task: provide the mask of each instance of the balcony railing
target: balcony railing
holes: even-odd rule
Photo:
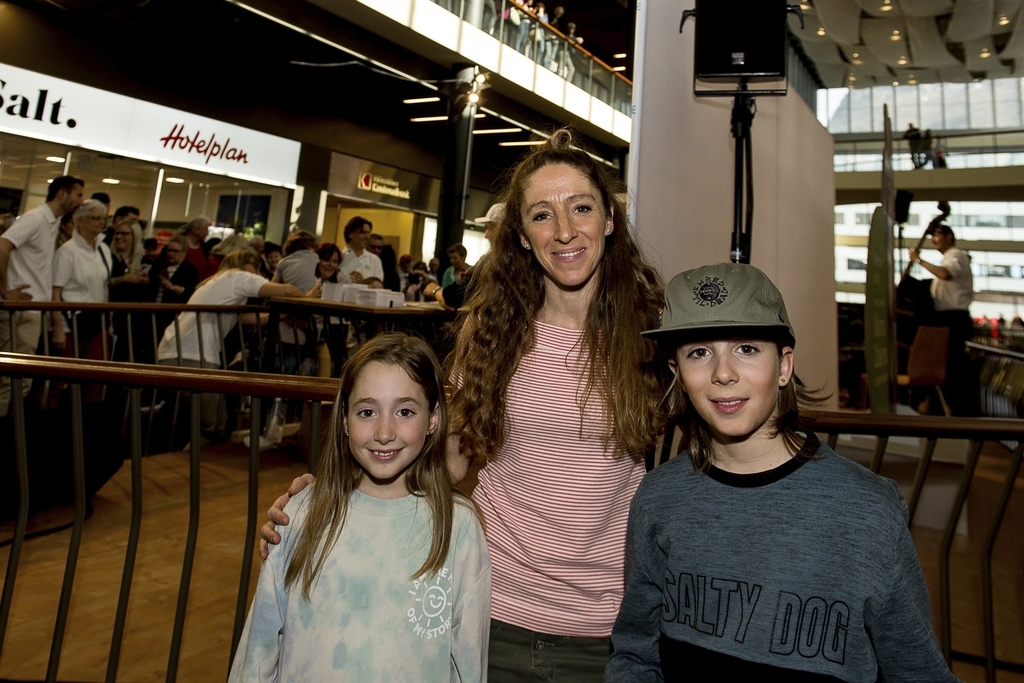
[[[531,11],[511,0],[504,0],[502,12],[497,12],[493,0],[432,0],[437,4],[502,43],[512,48],[623,114],[632,116],[632,82],[589,52],[577,41],[542,21]]]
[[[937,152],[941,152],[946,167],[952,169],[1024,166],[1024,128],[981,132],[940,132],[916,145],[917,154],[926,161],[925,169],[936,168]],[[883,136],[878,133],[835,134],[834,167],[835,172],[865,172],[882,171]],[[893,162],[894,170],[901,171],[913,170],[918,167],[914,162],[911,142],[900,137],[901,133],[897,131],[894,135]]]

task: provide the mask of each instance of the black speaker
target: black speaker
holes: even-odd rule
[[[895,223],[903,224],[907,222],[909,218],[909,211],[910,205],[914,196],[912,192],[904,190],[897,190],[895,201],[895,214],[894,219]]]
[[[787,12],[787,0],[696,0],[695,45],[695,74],[697,79],[712,80],[747,78],[782,79],[786,74],[787,50],[786,20]]]

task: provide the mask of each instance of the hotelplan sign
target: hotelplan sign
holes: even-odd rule
[[[300,143],[162,106],[6,65],[0,64],[0,131],[174,166],[221,174],[254,181],[289,186],[295,185],[300,149]]]

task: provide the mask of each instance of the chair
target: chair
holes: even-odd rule
[[[951,416],[951,412],[940,387],[946,380],[946,365],[950,332],[948,328],[920,326],[917,331],[909,355],[907,374],[897,376],[898,386],[933,386],[938,394],[945,416]]]

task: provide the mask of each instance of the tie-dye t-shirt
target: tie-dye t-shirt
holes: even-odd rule
[[[262,565],[258,585],[228,681],[304,682],[309,681],[463,681],[482,681],[486,673],[490,603],[491,569],[482,527],[472,510],[456,503],[450,549],[443,568],[438,574],[410,580],[429,552],[432,525],[430,508],[424,499],[412,495],[396,500],[380,500],[354,491],[342,533],[323,566],[309,600],[304,599],[300,580],[287,587],[283,581],[308,509],[308,489],[294,496],[285,509],[293,523],[281,528],[282,540]]]

